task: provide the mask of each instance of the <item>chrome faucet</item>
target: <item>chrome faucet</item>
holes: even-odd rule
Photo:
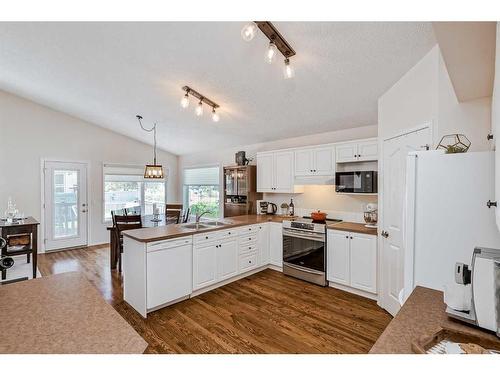
[[[203,215],[211,213],[212,212],[208,210],[201,213],[202,214],[197,214],[196,217],[195,222],[198,223],[199,223],[200,220]]]

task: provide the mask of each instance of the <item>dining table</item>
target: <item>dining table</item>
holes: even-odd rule
[[[141,215],[142,228],[148,228],[176,224],[178,223],[178,215],[171,215],[159,214],[156,219],[153,215]],[[115,226],[111,225],[106,227],[110,234],[110,267],[112,270],[117,268],[118,261],[120,252],[120,245]]]

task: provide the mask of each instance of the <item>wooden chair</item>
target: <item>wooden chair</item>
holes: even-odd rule
[[[125,215],[129,216],[134,215],[141,215],[141,206],[136,206],[132,207],[123,209],[125,210]]]
[[[189,207],[187,210],[185,210],[182,220],[182,223],[187,223],[189,221],[190,209]]]
[[[181,220],[181,217],[183,206],[182,204],[166,204],[165,207],[165,211],[166,219],[167,223],[171,222],[174,223],[179,224]]]
[[[118,262],[119,272],[123,271],[122,270],[122,262],[123,244],[123,240],[122,231],[128,230],[142,228],[142,220],[140,215],[113,215],[113,224],[115,228],[116,241],[119,246],[118,258]]]

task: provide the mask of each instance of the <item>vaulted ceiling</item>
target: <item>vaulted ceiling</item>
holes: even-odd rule
[[[436,44],[431,23],[357,22],[273,22],[298,54],[291,61],[297,73],[293,80],[283,80],[281,58],[271,66],[263,60],[268,41],[260,31],[250,43],[240,38],[241,22],[195,22],[111,23],[0,23],[0,88],[136,139],[151,143],[151,136],[139,128],[135,115],[142,114],[146,125],[157,121],[159,147],[176,154],[247,144],[372,124],[377,123],[377,99]],[[212,122],[207,107],[202,118],[194,116],[194,100],[188,110],[182,110],[179,105],[184,84],[191,86],[220,104],[220,123]]]

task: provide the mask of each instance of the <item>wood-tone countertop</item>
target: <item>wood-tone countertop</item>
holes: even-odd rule
[[[442,326],[459,328],[462,330],[469,331],[493,339],[500,340],[495,334],[474,327],[449,318],[445,312],[446,307],[443,301],[443,293],[439,291],[422,287],[416,287],[408,299],[394,318],[387,327],[371,349],[369,353],[375,353],[379,354],[388,353],[412,353],[411,345],[413,341],[420,339],[423,336],[430,335],[439,330]]]
[[[371,235],[377,235],[377,229],[375,228],[368,228],[362,223],[347,222],[343,221],[342,222],[331,224],[327,226],[328,229],[337,230],[347,231]]]
[[[269,222],[276,222],[280,223],[286,219],[293,219],[297,217],[277,215],[244,215],[219,219],[227,224],[218,226],[213,228],[193,229],[186,228],[183,224],[177,224],[124,231],[123,235],[140,242],[150,242],[175,238],[225,229],[236,227]]]
[[[101,296],[98,292],[82,274],[75,272],[69,272],[0,286],[0,315],[3,322],[0,337],[0,353],[22,354],[43,353],[58,354],[62,353],[129,354],[141,354],[148,345],[141,337]]]

